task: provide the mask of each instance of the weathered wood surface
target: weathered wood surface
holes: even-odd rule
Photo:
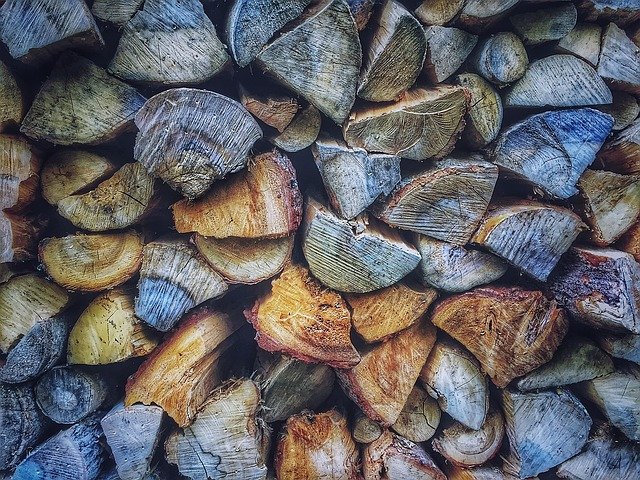
[[[0,133],[6,129],[19,125],[23,118],[26,110],[23,98],[23,94],[18,85],[17,79],[4,62],[0,61]]]
[[[613,131],[620,131],[630,126],[640,113],[640,105],[635,97],[631,94],[620,91],[613,91],[613,103],[609,105],[605,105],[598,107],[598,109],[610,115],[614,118],[614,124],[612,128]]]
[[[42,161],[40,152],[22,137],[17,135],[0,134],[0,209],[6,212],[18,213],[28,208],[39,196],[40,172]]]
[[[429,81],[434,84],[440,83],[446,80],[458,70],[475,47],[478,41],[478,37],[461,29],[453,27],[433,26],[425,27],[424,33],[427,40],[427,54],[425,59],[424,70]]]
[[[347,0],[350,11],[354,19],[359,32],[363,30],[368,24],[375,8],[382,0]]]
[[[575,5],[569,2],[565,2],[554,6],[543,6],[543,8],[514,15],[509,18],[509,20],[516,33],[521,36],[525,45],[538,45],[546,42],[563,39],[575,27],[577,20],[577,11]]]
[[[590,23],[578,23],[568,34],[559,40],[556,49],[559,53],[566,53],[571,54],[587,62],[595,68],[597,67],[600,53],[601,43],[602,29],[599,25]]]
[[[413,442],[418,443],[428,441],[435,433],[441,420],[441,412],[438,403],[423,389],[417,385],[412,389],[396,421],[391,425],[391,429],[399,435]]]
[[[122,26],[128,22],[135,14],[145,1],[143,0],[95,0],[91,8],[92,13],[96,19]]]
[[[640,174],[640,119],[636,119],[632,124],[622,131],[618,133],[612,141],[606,143],[598,155],[597,163],[601,164],[605,169],[614,172],[624,174]]]
[[[503,109],[501,97],[489,82],[479,75],[472,73],[462,73],[455,78],[457,84],[466,88],[471,97],[470,104],[466,119],[466,125],[461,138],[465,145],[474,150],[483,148],[496,139],[502,126],[503,116]]]
[[[354,440],[360,444],[368,444],[378,439],[384,433],[384,428],[378,423],[372,420],[368,417],[358,408],[352,421],[352,435]]]
[[[600,76],[612,84],[612,88],[626,91],[635,95],[640,94],[640,48],[628,37],[624,31],[614,23],[610,23],[603,33],[602,44],[597,71]],[[640,9],[638,9],[638,14],[640,17]]]
[[[454,0],[450,1],[446,0],[422,0],[413,13],[426,25],[445,25],[455,18],[462,8],[465,3],[465,0]]]
[[[14,214],[3,210],[0,214],[0,262],[22,262],[31,260],[37,256],[37,246],[38,242],[43,235],[44,231],[48,224],[48,218],[41,214],[30,215]]]
[[[634,0],[579,0],[578,5],[580,12],[588,21],[613,21],[620,25],[626,25],[638,20],[640,20],[640,9]]]
[[[640,335],[636,334],[617,335],[606,334],[602,335],[598,335],[597,340],[601,348],[614,357],[619,358],[640,364]]]
[[[529,64],[528,54],[521,40],[513,32],[500,32],[480,41],[474,51],[469,58],[469,64],[476,72],[487,80],[499,86],[510,84],[521,78],[525,73]]]
[[[466,0],[458,18],[457,22],[472,30],[480,30],[485,27],[490,26],[504,16],[513,6],[517,4],[519,0]]]
[[[283,132],[277,135],[271,135],[266,138],[275,146],[287,152],[296,152],[304,149],[310,146],[317,138],[320,132],[322,121],[321,115],[317,108],[310,104],[303,108],[299,111]]]
[[[627,231],[617,243],[616,246],[621,250],[633,256],[637,262],[640,262],[640,222],[638,222],[630,227]]]
[[[291,122],[296,115],[300,108],[300,105],[295,97],[284,95],[263,95],[252,92],[240,85],[239,90],[240,102],[251,114],[262,122],[274,128],[281,134]]]

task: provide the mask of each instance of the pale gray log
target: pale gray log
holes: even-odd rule
[[[618,335],[598,335],[597,340],[602,348],[608,353],[614,357],[630,361],[640,365],[640,335],[636,334]]]
[[[469,65],[479,74],[489,81],[499,86],[513,83],[524,75],[529,64],[528,55],[521,40],[513,32],[500,32],[481,41],[469,58]]]
[[[425,59],[424,70],[429,80],[435,84],[442,82],[455,73],[462,65],[477,44],[479,37],[456,27],[430,26],[425,29],[425,34],[427,41],[427,55]]]
[[[493,86],[481,76],[473,73],[465,73],[456,76],[456,83],[466,88],[471,96],[470,105],[467,115],[467,122],[462,134],[462,141],[472,150],[480,150],[496,139],[501,129],[503,118],[503,107],[501,97]]]
[[[574,55],[589,63],[593,68],[597,67],[600,52],[602,29],[599,25],[590,23],[578,23],[567,35],[558,42],[556,49],[559,53],[566,53]]]
[[[549,6],[536,10],[511,16],[509,20],[514,29],[522,38],[525,45],[536,45],[550,41],[558,40],[564,37],[575,27],[577,20],[577,13],[575,5],[569,2],[565,2],[554,6]]]
[[[636,95],[640,95],[640,47],[633,42],[615,23],[610,23],[604,32],[597,71],[600,76],[612,84],[612,88],[628,92]]]

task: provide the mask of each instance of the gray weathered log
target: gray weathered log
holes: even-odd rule
[[[640,48],[627,36],[625,32],[614,23],[610,23],[604,32],[597,71],[600,76],[612,84],[612,88],[628,92],[636,95],[640,95]]]
[[[18,85],[17,79],[6,64],[0,61],[0,133],[6,129],[20,124],[24,115],[26,106],[23,99],[23,94]]]
[[[613,131],[618,131],[623,130],[633,123],[640,113],[640,105],[635,97],[631,94],[620,91],[613,91],[613,103],[609,105],[605,105],[598,107],[598,109],[611,115],[614,119]]]
[[[621,26],[630,24],[640,19],[640,8],[635,0],[579,0],[578,5],[579,11],[587,20],[600,22],[605,21],[614,22]]]
[[[459,17],[458,16],[457,22],[474,31],[480,31],[501,19],[511,8],[517,4],[519,0],[466,0]]]
[[[478,42],[478,37],[461,29],[453,27],[434,26],[430,26],[425,28],[424,32],[427,40],[427,55],[425,59],[424,70],[428,79],[431,83],[436,84],[443,82],[456,72],[463,64]]]
[[[529,64],[528,55],[522,42],[513,32],[500,32],[480,41],[476,48],[469,58],[469,65],[479,74],[489,81],[499,86],[510,84],[521,78],[525,73]]]
[[[145,1],[143,0],[94,0],[91,10],[95,18],[121,26],[125,25],[135,14]]]
[[[590,23],[578,23],[571,31],[558,42],[556,49],[559,53],[564,53],[571,54],[587,62],[595,68],[597,67],[600,53],[602,29],[599,25]]]
[[[471,97],[469,110],[467,114],[466,125],[461,136],[463,141],[471,150],[480,150],[496,139],[500,131],[503,119],[503,109],[501,97],[493,86],[481,76],[473,73],[464,73],[456,77],[456,83],[466,88]]]
[[[426,25],[443,25],[447,24],[456,17],[462,8],[466,0],[422,0],[414,12],[414,14]]]
[[[619,335],[606,334],[602,335],[598,335],[597,340],[601,348],[614,357],[630,361],[640,365],[640,334],[633,334]]]
[[[577,13],[575,5],[570,2],[566,2],[556,5],[548,6],[535,10],[510,16],[509,20],[516,33],[521,36],[525,45],[536,45],[551,41],[562,39],[575,27],[577,19]]]
[[[441,419],[441,412],[438,403],[420,386],[416,385],[412,390],[396,421],[391,427],[392,430],[401,436],[413,442],[417,443],[427,441],[435,434]]]
[[[267,138],[273,145],[287,152],[296,152],[308,147],[316,140],[320,132],[322,121],[321,115],[317,108],[310,104],[298,112],[282,133],[275,135],[269,135]]]
[[[606,143],[598,155],[597,162],[607,170],[623,174],[640,174],[640,118],[635,120],[632,124],[617,134],[613,140]]]

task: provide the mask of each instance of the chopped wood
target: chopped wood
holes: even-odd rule
[[[464,73],[456,77],[456,83],[466,88],[471,97],[470,104],[466,119],[466,126],[462,134],[462,140],[468,147],[474,150],[482,149],[497,138],[503,121],[503,108],[500,96],[493,86],[482,77],[472,73]]]
[[[612,141],[606,143],[598,155],[598,162],[607,170],[623,174],[640,174],[640,119],[636,119],[632,124],[622,131],[618,133]]]
[[[0,134],[0,210],[17,213],[24,210],[34,202],[39,197],[40,169],[42,162],[39,151],[21,136],[15,135]]]
[[[604,32],[597,71],[600,76],[612,84],[612,88],[628,92],[636,95],[640,95],[640,48],[627,36],[625,32],[614,23],[610,23]],[[638,9],[638,14],[640,17],[640,9]]]
[[[471,467],[473,468],[455,466],[454,464],[448,463],[445,470],[449,480],[517,480],[519,477],[504,473],[504,471],[496,466],[489,463],[479,467]]]
[[[251,92],[240,86],[240,100],[242,105],[254,116],[264,123],[274,128],[282,133],[291,122],[300,108],[300,106],[296,98],[290,96],[280,95],[259,95]]]
[[[617,335],[609,334],[605,334],[603,335],[598,335],[597,340],[601,348],[614,357],[619,358],[640,364],[640,335],[636,334]]]
[[[580,12],[588,21],[613,21],[620,25],[626,25],[634,22],[640,19],[640,9],[634,0],[579,0],[578,5]]]
[[[373,12],[374,8],[381,0],[347,0],[352,15],[355,21],[358,31],[362,31],[367,25]]]
[[[353,439],[360,444],[368,444],[373,442],[379,438],[383,434],[384,430],[382,426],[365,415],[361,410],[357,409],[353,422],[352,433]]]
[[[598,107],[598,109],[610,115],[614,118],[614,124],[612,128],[613,131],[618,131],[623,130],[633,123],[640,113],[640,105],[635,97],[629,93],[618,91],[613,91],[613,103],[609,105],[605,105]]]
[[[529,59],[522,41],[513,32],[500,32],[480,41],[474,51],[469,58],[469,64],[476,72],[487,80],[499,86],[508,85],[520,79],[525,73],[529,64]]]
[[[451,1],[447,0],[423,0],[415,10],[414,13],[425,25],[443,25],[447,24],[455,18],[463,7],[465,0],[455,0]]]
[[[457,22],[472,30],[480,30],[493,24],[505,15],[519,0],[466,0],[458,18]]]
[[[525,45],[538,45],[547,42],[561,39],[570,33],[575,26],[577,21],[577,11],[575,5],[570,2],[564,2],[557,5],[548,6],[535,10],[511,16],[509,20],[516,33],[522,38]]]
[[[447,79],[459,69],[473,50],[478,41],[478,36],[467,32],[461,29],[452,27],[446,27],[434,25],[425,28],[424,34],[426,36],[428,48],[424,68],[427,77],[431,83],[436,84],[440,83]]]
[[[558,42],[556,49],[559,53],[564,53],[571,54],[587,62],[595,68],[597,67],[600,53],[601,43],[602,29],[599,25],[590,23],[578,23],[571,31]]]
[[[30,215],[14,214],[3,211],[0,214],[0,262],[22,262],[36,258],[38,242],[42,236],[45,228],[48,224],[48,218],[44,215],[40,214]]]
[[[322,123],[322,119],[319,110],[310,104],[297,113],[284,131],[278,135],[268,137],[268,140],[275,146],[287,152],[296,152],[304,149],[310,146],[318,137]]]
[[[4,131],[8,128],[14,127],[20,124],[25,113],[25,105],[23,99],[23,94],[17,82],[17,78],[13,74],[6,64],[0,61],[0,133]]]
[[[135,14],[145,1],[143,0],[94,0],[91,11],[96,19],[122,26],[126,24]]]
[[[627,231],[622,237],[620,241],[616,244],[619,249],[625,252],[630,254],[634,257],[637,262],[640,262],[640,222],[638,222],[630,227]]]
[[[417,443],[426,441],[433,437],[440,422],[441,416],[441,412],[437,402],[424,390],[420,387],[416,385],[412,390],[398,418],[390,428],[395,432],[406,439]]]

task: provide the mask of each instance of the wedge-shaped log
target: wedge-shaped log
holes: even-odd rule
[[[415,268],[420,260],[417,250],[394,231],[384,224],[363,214],[350,221],[341,219],[326,206],[311,196],[307,201],[304,223],[302,231],[302,248],[312,274],[325,285],[341,292],[364,293],[389,286],[399,281]]]
[[[37,140],[45,140],[58,145],[83,144],[99,144],[111,140],[132,126],[135,114],[144,104],[145,98],[132,87],[111,76],[107,72],[90,61],[71,52],[65,52],[57,61],[50,75],[40,89],[24,119],[20,131],[26,135]]]
[[[577,2],[580,13],[589,21],[612,21],[621,26],[629,24],[640,19],[640,9],[634,0],[618,0],[614,1],[608,0],[580,0]]]
[[[354,414],[354,418],[352,422],[352,436],[355,441],[361,444],[368,444],[376,440],[383,434],[384,430],[382,426],[368,417],[358,408]]]
[[[38,197],[38,191],[40,180],[39,174],[42,162],[39,152],[22,137],[15,135],[0,134],[0,209],[12,212],[20,212],[32,204]]]
[[[503,108],[500,96],[490,83],[482,77],[473,73],[466,73],[456,76],[456,83],[467,89],[471,97],[469,110],[466,119],[466,126],[462,134],[462,141],[474,151],[485,147],[497,138],[503,121]]]
[[[640,335],[636,334],[616,335],[607,334],[598,336],[597,340],[601,348],[614,357],[619,358],[640,364]]]
[[[630,126],[640,113],[640,105],[636,97],[629,93],[618,91],[614,91],[612,104],[600,106],[598,109],[610,115],[614,118],[614,124],[612,128],[613,131],[620,131]]]
[[[461,29],[453,27],[433,26],[425,27],[424,35],[425,33],[428,48],[424,66],[424,70],[427,77],[431,83],[436,84],[440,83],[447,79],[461,67],[478,42],[478,37]]]
[[[144,165],[151,174],[160,178],[171,187],[190,199],[198,198],[217,180],[246,166],[250,149],[256,141],[262,137],[262,131],[251,115],[236,101],[214,92],[188,88],[177,88],[164,91],[150,98],[136,114],[135,123],[139,130],[134,147],[134,157]]]
[[[577,21],[577,11],[575,5],[569,2],[565,2],[554,6],[545,6],[539,9],[518,14],[511,16],[509,20],[516,33],[521,36],[525,45],[538,45],[546,42],[563,39],[575,26]]]
[[[600,53],[601,43],[602,29],[599,25],[591,23],[578,23],[571,31],[558,42],[556,49],[559,53],[564,53],[571,54],[587,62],[593,67],[597,67]]]
[[[360,357],[350,341],[350,314],[346,303],[338,293],[325,288],[311,276],[308,270],[301,265],[289,264],[278,278],[272,281],[270,293],[257,301],[251,310],[245,310],[245,315],[255,328],[258,346],[270,352],[280,351],[297,359],[312,363],[322,363],[339,368],[347,368],[359,363]]]
[[[414,13],[425,25],[445,25],[455,18],[462,8],[466,0],[455,0],[451,1],[443,0],[423,0],[415,10]]]
[[[426,441],[433,437],[440,422],[441,416],[441,412],[437,402],[422,388],[416,385],[412,390],[403,407],[398,418],[391,427],[394,432],[410,441],[418,443]]]
[[[202,258],[194,246],[185,238],[166,238],[144,245],[138,288],[138,295],[135,301],[135,315],[160,331],[169,331],[187,311],[207,300],[219,297],[226,293],[228,286],[221,276]]]
[[[255,117],[264,123],[274,128],[281,134],[291,122],[298,112],[300,108],[298,100],[294,97],[286,95],[261,95],[247,90],[241,84],[239,91],[241,104]]]
[[[439,86],[429,89],[418,88],[405,92],[397,102],[378,106],[363,106],[353,111],[343,128],[343,135],[349,146],[363,148],[370,152],[378,152],[418,160],[444,157],[452,150],[464,126],[464,116],[467,110],[469,101],[468,94],[462,87],[450,86]]]
[[[297,184],[295,171],[289,159],[275,149],[252,158],[249,168],[221,183],[216,185],[200,199],[194,202],[182,200],[172,206],[175,225],[178,233],[196,232],[202,235],[218,238],[234,237],[249,238],[274,238],[287,236],[295,232],[300,223],[302,215],[302,198]]]
[[[304,149],[310,146],[317,138],[319,134],[322,122],[322,118],[319,111],[313,105],[309,104],[298,112],[281,134],[268,136],[268,140],[275,146],[287,152],[296,152]]]
[[[403,179],[392,194],[375,205],[374,214],[389,225],[416,232],[438,239],[457,244],[463,245],[468,242],[484,215],[492,195],[498,176],[498,167],[477,157],[449,158],[435,162],[422,172]]]
[[[16,78],[6,64],[0,61],[0,133],[4,131],[5,129],[19,125],[25,113],[25,105],[22,92],[17,82]]]
[[[432,318],[433,323],[464,345],[477,359],[496,385],[501,388],[505,387],[513,378],[524,375],[550,360],[568,330],[568,321],[564,312],[554,301],[546,299],[542,292],[525,290],[518,287],[480,287],[469,292],[454,296],[440,302],[433,311]]]
[[[622,237],[620,241],[616,244],[619,249],[631,255],[635,258],[637,262],[640,262],[640,222],[638,222],[630,227],[627,231]]]
[[[143,0],[95,0],[91,8],[91,11],[95,18],[102,21],[112,23],[121,26],[125,25],[135,14],[145,1]]]
[[[467,0],[464,5],[457,20],[457,22],[472,30],[477,31],[481,30],[486,27],[491,25],[504,16],[513,6],[517,4],[519,0]]]
[[[15,214],[3,211],[0,211],[0,262],[21,262],[30,260],[36,257],[38,242],[43,235],[48,222],[47,216],[42,214]]]
[[[344,391],[362,410],[370,418],[388,427],[396,422],[419,376],[421,370],[434,344],[436,332],[432,325],[421,322],[387,341],[372,347],[363,353],[361,362],[350,370],[337,370],[337,376]]]
[[[481,40],[469,58],[469,65],[480,75],[490,82],[500,86],[510,84],[520,79],[525,73],[529,64],[529,59],[525,48],[521,40],[511,32],[500,32]]]
[[[373,102],[393,101],[412,86],[415,82],[422,68],[426,51],[426,41],[422,26],[414,16],[400,3],[394,0],[384,0],[373,19],[369,24],[370,34],[364,52],[363,66],[358,83],[357,95],[361,98]]]
[[[611,142],[607,142],[599,153],[597,162],[604,166],[605,169],[622,174],[640,174],[640,118],[625,129],[619,133]]]
[[[633,42],[620,27],[614,23],[610,23],[604,31],[598,66],[597,71],[600,76],[612,84],[612,88],[619,90],[626,91],[637,96],[640,94],[640,47]],[[640,9],[638,9],[638,15],[640,18]]]

